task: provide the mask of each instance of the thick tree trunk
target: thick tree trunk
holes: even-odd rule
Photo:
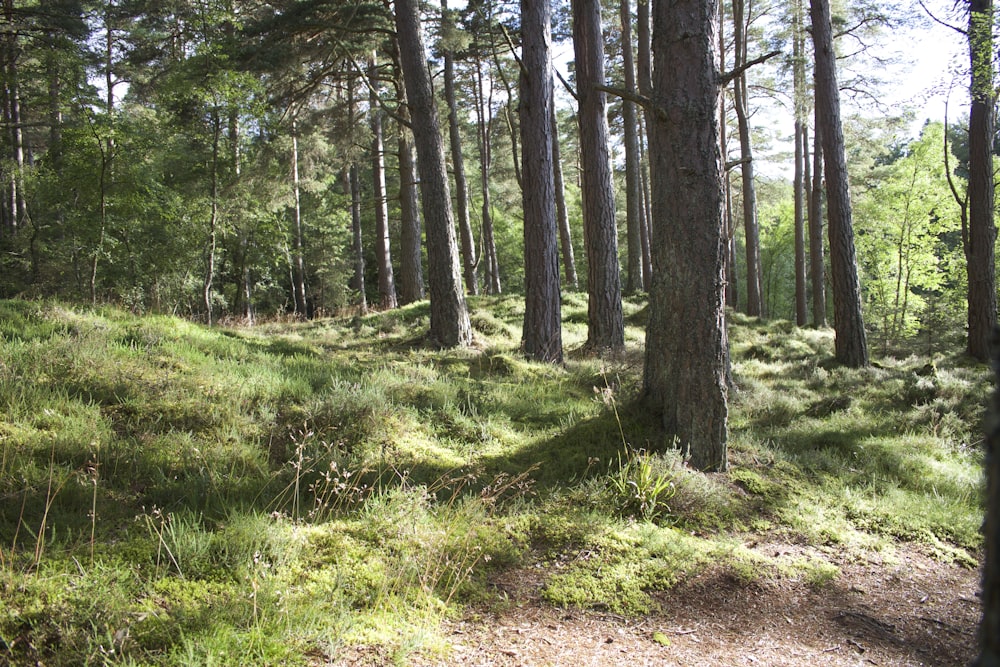
[[[395,0],[395,20],[405,85],[414,127],[422,128],[415,136],[422,207],[426,232],[429,274],[430,308],[429,344],[448,348],[472,343],[472,332],[465,300],[461,285],[461,276],[442,135],[426,59],[426,50],[421,32],[418,3],[414,0]]]
[[[418,188],[419,179],[414,155],[412,125],[399,56],[399,42],[394,40],[392,52],[394,65],[394,80],[398,103],[397,158],[399,177],[400,235],[400,271],[398,290],[399,302],[404,305],[424,299],[425,295],[422,259],[422,234]]]
[[[523,189],[525,264],[525,311],[522,339],[523,350],[530,359],[561,363],[563,355],[561,336],[561,313],[552,147],[552,110],[553,100],[551,46],[551,9],[549,0],[521,0],[522,32],[522,68],[520,78],[520,122],[523,151]]]
[[[853,231],[849,186],[833,47],[829,0],[811,0],[812,30],[816,63],[815,68],[816,103],[819,121],[818,128],[822,135],[828,200],[828,229],[833,287],[836,360],[850,367],[863,367],[869,364],[867,343],[861,306],[861,299]]]
[[[808,216],[810,256],[810,271],[812,294],[813,326],[819,328],[827,326],[825,257],[823,243],[823,176],[821,135],[816,122],[817,130],[814,134],[814,147],[812,159],[812,174]],[[808,146],[808,129],[804,127],[804,144]],[[806,156],[806,166],[810,159]],[[810,184],[808,176],[805,183]],[[819,118],[817,109],[816,120]]]
[[[637,115],[635,105],[627,100],[622,100],[622,112],[624,128],[626,211],[627,249],[627,265],[626,292],[633,293],[644,289],[641,222],[640,211],[642,197],[640,175],[640,157]],[[636,93],[636,80],[632,41],[631,23],[632,19],[630,0],[620,0],[620,13],[623,65],[625,90],[632,94]]]
[[[644,380],[645,392],[654,410],[661,415],[667,443],[676,442],[690,454],[690,464],[698,470],[724,470],[727,466],[727,387],[728,349],[724,305],[726,247],[723,217],[723,168],[719,142],[718,97],[721,93],[718,63],[718,0],[656,0],[654,7],[654,103],[660,112],[649,130],[653,201],[653,279],[647,335]]]
[[[444,94],[447,107],[451,156],[455,182],[456,210],[458,221],[464,275],[467,293],[474,295],[478,294],[478,284],[476,272],[478,263],[470,218],[467,180],[465,171],[455,89],[455,70],[453,53],[447,47],[443,49],[444,70]],[[454,27],[452,17],[447,5],[447,0],[441,0],[442,20],[442,30],[447,38]]]
[[[554,105],[552,105],[552,152],[556,213],[558,225],[560,245],[566,285],[574,291],[579,289],[578,277],[575,262],[575,254],[572,242],[572,236],[566,203],[564,179],[561,161],[561,150],[557,120]]]
[[[376,257],[378,268],[379,308],[392,309],[398,306],[392,263],[388,217],[387,194],[385,179],[385,166],[383,132],[383,115],[376,92],[379,83],[376,60],[374,53],[369,62],[370,104],[370,118],[372,137],[372,171],[375,206],[376,231],[375,242]]]
[[[746,70],[734,79],[734,108],[736,113],[741,152],[742,196],[746,258],[746,313],[751,316],[759,316],[763,315],[761,278],[759,228],[758,224],[753,160],[747,104]],[[733,0],[733,7],[735,64],[737,68],[743,66],[747,59],[747,45],[745,31],[744,0]]]
[[[975,358],[984,361],[989,359],[989,346],[993,330],[997,325],[997,303],[995,281],[995,251],[996,229],[994,219],[994,174],[992,158],[992,146],[994,139],[993,116],[995,103],[992,36],[993,14],[992,0],[972,0],[969,4],[970,15],[968,32],[971,67],[971,101],[969,121],[969,229],[966,253],[968,282],[968,333],[967,352]]]
[[[598,88],[604,86],[604,53],[599,0],[572,0],[573,36],[578,84],[580,139],[581,144],[584,238],[588,264],[588,348],[595,351],[618,350],[624,346],[624,331],[613,183],[609,152],[605,94]]]

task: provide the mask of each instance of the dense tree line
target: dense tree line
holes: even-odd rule
[[[677,437],[699,468],[724,468],[728,377],[725,307],[822,327],[832,315],[839,362],[859,367],[868,363],[868,335],[887,347],[965,318],[969,353],[984,360],[996,309],[994,258],[992,5],[970,3],[966,28],[972,103],[968,126],[928,124],[918,139],[846,152],[845,135],[860,126],[840,113],[841,92],[864,89],[852,78],[838,84],[838,69],[861,57],[838,46],[898,20],[860,2],[832,11],[827,1],[675,3],[524,0],[518,5],[474,0],[457,9],[409,2],[318,0],[170,0],[5,0],[0,45],[3,127],[0,143],[0,294],[118,302],[137,311],[176,312],[208,322],[283,314],[308,317],[349,309],[393,308],[429,297],[431,345],[454,346],[472,342],[465,296],[511,290],[525,293],[524,352],[538,360],[561,361],[559,290],[583,288],[589,293],[588,351],[611,354],[623,347],[622,293],[650,292],[645,391],[671,439]],[[790,98],[794,169],[788,182],[760,177],[752,118],[765,88]],[[568,78],[552,65],[554,41],[572,41],[574,57]]]

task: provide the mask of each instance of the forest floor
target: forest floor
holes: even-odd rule
[[[884,557],[824,556],[837,562],[841,572],[835,581],[819,588],[801,580],[744,581],[722,568],[710,568],[671,590],[657,595],[661,612],[634,618],[600,611],[559,608],[546,603],[542,595],[546,572],[539,567],[507,572],[493,584],[508,604],[491,610],[469,609],[462,618],[445,625],[453,649],[449,657],[424,660],[411,655],[411,665],[462,665],[468,667],[600,666],[609,665],[689,667],[755,665],[776,667],[814,665],[854,667],[859,665],[948,667],[969,664],[975,655],[976,630],[980,615],[978,570],[933,559],[912,544],[900,544],[895,555]],[[333,664],[346,666],[387,664],[392,661],[382,650],[357,646]],[[812,548],[782,543],[759,543],[751,547],[763,556],[808,555]]]
[[[476,348],[435,352],[421,344],[430,317],[426,302],[388,312],[310,322],[208,328],[175,318],[21,301],[0,301],[0,664],[262,667],[499,666],[966,665],[975,654],[982,522],[981,418],[991,387],[989,369],[962,357],[959,335],[884,350],[869,369],[844,369],[833,360],[833,333],[731,314],[729,329],[734,371],[727,473],[702,473],[689,468],[680,449],[662,443],[658,423],[641,399],[643,299],[626,301],[628,348],[618,359],[596,359],[580,352],[586,341],[587,295],[567,294],[563,306],[567,363],[557,366],[527,362],[518,353],[522,300],[515,296],[473,300]]]

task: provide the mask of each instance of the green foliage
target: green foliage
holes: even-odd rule
[[[867,186],[857,204],[855,218],[859,257],[864,273],[866,319],[873,324],[884,345],[908,338],[934,323],[931,317],[959,320],[965,306],[960,293],[964,283],[961,238],[958,209],[948,185],[941,156],[943,126],[935,122],[924,127],[920,137],[880,164],[876,164],[866,179]]]
[[[784,181],[761,181],[758,187],[758,222],[760,231],[761,257],[761,282],[765,311],[770,317],[794,319],[795,312],[794,237],[794,204],[790,184]]]

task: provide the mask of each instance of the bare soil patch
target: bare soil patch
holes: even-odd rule
[[[414,658],[412,664],[473,667],[598,666],[788,666],[817,665],[834,667],[867,665],[948,667],[969,664],[974,655],[979,614],[979,571],[936,561],[912,546],[903,546],[890,558],[868,555],[862,560],[839,556],[840,575],[833,581],[818,587],[792,578],[748,582],[716,567],[658,596],[661,613],[631,618],[591,610],[559,609],[543,603],[540,593],[545,573],[535,568],[509,573],[495,583],[500,591],[510,602],[500,611],[470,610],[466,617],[444,628],[454,649],[445,659]],[[362,650],[340,658],[339,665],[384,665],[388,656]],[[755,547],[774,556],[800,547],[771,544]]]

